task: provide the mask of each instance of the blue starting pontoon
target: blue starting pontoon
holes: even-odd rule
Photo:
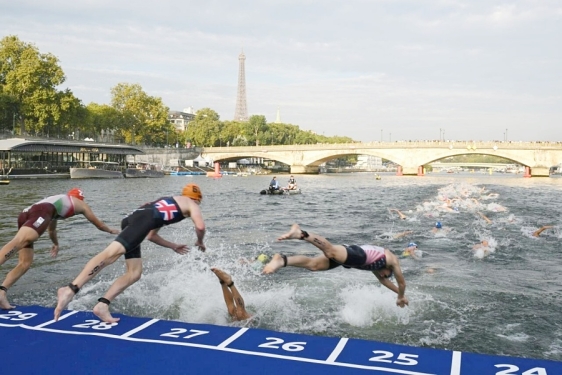
[[[64,311],[58,323],[53,321],[53,308],[30,306],[0,311],[0,338],[3,349],[0,365],[3,374],[243,374],[346,374],[461,375],[562,375],[562,362],[486,355],[400,345],[365,340],[315,336],[271,331],[260,329],[199,324],[115,315],[121,318],[120,322],[110,324],[101,322],[91,312]]]

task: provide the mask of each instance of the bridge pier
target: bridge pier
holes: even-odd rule
[[[409,166],[407,167],[401,166],[398,167],[397,175],[402,176],[402,175],[409,176],[419,176],[420,170],[418,166]]]
[[[309,166],[295,165],[291,165],[290,168],[290,173],[293,174],[319,174],[319,167],[317,166]]]
[[[525,167],[525,173],[524,177],[550,177],[550,168],[544,167]],[[529,172],[527,170],[528,168]]]

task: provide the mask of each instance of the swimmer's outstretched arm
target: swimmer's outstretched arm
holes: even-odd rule
[[[533,233],[532,235],[536,237],[538,237],[544,230],[549,229],[555,227],[551,225],[547,225],[540,228],[534,232]]]
[[[389,209],[389,213],[390,212],[394,211],[399,215],[400,219],[404,220],[407,219],[406,215],[405,215],[400,211],[397,209]]]
[[[477,213],[489,224],[493,223],[492,222],[492,221],[483,214],[480,212]]]

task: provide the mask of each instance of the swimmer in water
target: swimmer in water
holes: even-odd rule
[[[412,242],[410,242],[405,250],[403,251],[402,256],[406,257],[410,256],[412,258],[416,260],[420,260],[422,256],[422,251],[418,249],[418,247],[416,243]]]
[[[443,227],[442,223],[439,221],[438,220],[435,224],[434,228],[431,229],[431,232],[435,234],[442,233],[446,234],[447,233],[452,229],[448,227]]]
[[[264,265],[268,263],[270,259],[271,258],[267,255],[263,253],[256,257],[257,258],[251,259],[243,258],[239,260],[240,264],[244,264],[249,265],[257,271],[261,271]]]
[[[301,230],[298,225],[294,224],[290,231],[279,237],[278,241],[293,239],[298,239],[309,243],[321,250],[323,254],[316,257],[308,257],[300,255],[288,256],[281,254],[275,254],[272,259],[263,269],[263,274],[271,274],[283,267],[289,266],[305,268],[314,271],[326,271],[341,266],[348,268],[371,271],[380,283],[397,294],[396,306],[405,307],[409,302],[405,295],[406,283],[400,265],[399,259],[389,250],[381,247],[369,245],[333,245],[326,239],[318,235]],[[398,287],[389,279],[394,273]]]
[[[219,279],[227,309],[232,321],[242,321],[250,318],[253,316],[247,312],[245,308],[245,303],[243,298],[235,286],[231,276],[226,272],[217,268],[211,268],[211,270]]]
[[[532,233],[532,236],[537,237],[539,237],[541,233],[547,229],[553,228],[555,226],[549,225],[545,226],[543,226]]]
[[[487,240],[482,240],[480,244],[475,244],[472,248],[475,257],[482,258],[488,256],[493,250]]]
[[[393,211],[397,213],[399,216],[401,220],[406,220],[407,218],[407,216],[402,213],[402,212],[397,209],[389,209],[389,212],[393,212]]]
[[[481,219],[484,219],[488,224],[492,224],[492,221],[490,219],[480,212],[478,212],[479,216],[483,218]]]

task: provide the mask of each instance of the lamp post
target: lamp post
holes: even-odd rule
[[[508,141],[508,130],[506,127],[505,134],[505,140]]]
[[[383,129],[381,129],[381,135],[380,140],[382,143],[383,139]]]
[[[445,141],[445,136],[444,138],[445,131],[443,128],[442,133],[442,140]]]
[[[440,127],[439,132],[440,130],[439,141],[443,140],[442,139],[442,130]]]

